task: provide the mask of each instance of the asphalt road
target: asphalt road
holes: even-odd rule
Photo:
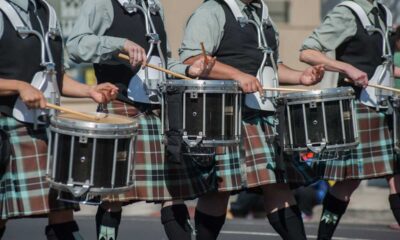
[[[227,222],[222,231],[219,240],[275,240],[280,239],[279,237],[265,220],[232,220]],[[159,218],[145,217],[124,217],[121,226],[120,231],[119,240],[166,240]],[[400,240],[400,231],[394,231],[389,229],[384,225],[352,225],[347,224],[340,225],[334,239],[337,240]],[[3,239],[8,240],[40,240],[45,239],[44,230],[47,220],[45,219],[25,219],[23,220],[13,220],[8,223],[6,233]],[[95,232],[94,219],[90,217],[78,217],[77,220],[80,227],[81,234],[86,240],[91,239],[95,239]],[[306,230],[308,235],[308,239],[316,239],[317,224],[306,224]]]

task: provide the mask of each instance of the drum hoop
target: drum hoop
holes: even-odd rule
[[[293,99],[291,100],[300,99],[302,100],[307,99],[311,99],[315,98],[320,99],[326,99],[333,98],[350,96],[354,96],[354,89],[350,87],[340,87],[338,88],[332,88],[319,90],[315,90],[306,92],[290,93],[283,94],[280,98],[287,99]]]
[[[172,87],[175,88],[179,88],[190,89],[195,91],[219,89],[222,91],[233,91],[239,93],[240,91],[238,82],[233,80],[191,80],[187,81],[179,80],[167,80],[165,84],[164,85],[166,91],[167,89]]]
[[[357,147],[359,143],[359,140],[357,139],[353,142],[344,144],[326,145],[325,149],[330,151],[339,150],[348,150],[353,149]],[[288,145],[287,144],[284,148],[284,151],[293,152],[300,152],[307,151],[310,150],[306,147],[296,147],[298,148],[291,147]]]
[[[286,104],[289,105],[295,105],[306,104],[312,102],[318,102],[316,103],[323,102],[330,102],[344,100],[354,100],[355,98],[355,96],[346,96],[348,97],[344,97],[328,98],[321,98],[301,100],[287,100]],[[282,103],[280,100],[279,103]]]
[[[124,129],[102,129],[102,130],[90,128],[77,128],[62,126],[58,126],[50,125],[50,129],[52,132],[70,136],[81,137],[93,138],[100,139],[122,139],[127,138],[125,139],[131,138],[135,136],[137,136],[137,130],[136,128]]]

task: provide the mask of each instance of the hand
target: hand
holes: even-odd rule
[[[113,100],[117,97],[118,91],[119,89],[114,85],[110,83],[104,83],[96,86],[91,87],[89,91],[89,95],[95,102],[100,103],[107,103]]]
[[[243,92],[246,93],[260,92],[261,95],[263,95],[263,88],[259,80],[255,77],[249,74],[243,73],[241,72],[239,76],[234,78],[238,81]]]
[[[352,66],[351,66],[345,72],[349,79],[352,81],[355,86],[357,86],[365,88],[368,86],[368,74]]]
[[[144,65],[147,61],[147,56],[145,50],[139,45],[129,40],[126,40],[124,44],[124,51],[128,54],[130,59],[129,60],[132,67],[135,67],[140,64],[144,67]]]
[[[19,95],[22,100],[27,106],[28,108],[32,109],[36,109],[40,108],[42,109],[46,108],[46,104],[47,102],[42,92],[31,85],[27,83],[23,82],[21,82],[19,87],[18,88]]]
[[[310,67],[305,70],[300,77],[300,84],[307,86],[310,86],[319,83],[322,79],[324,75],[325,71],[325,69],[324,65],[315,65],[317,66]]]
[[[208,65],[205,64],[205,60],[204,58],[200,58],[195,61],[189,68],[189,71],[190,77],[195,77],[193,78],[200,77],[206,78],[209,74],[214,66],[216,61],[216,57],[213,57],[207,56]]]

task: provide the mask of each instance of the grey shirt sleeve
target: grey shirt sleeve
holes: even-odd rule
[[[316,50],[323,52],[333,51],[344,42],[355,35],[357,31],[357,26],[355,17],[351,11],[351,10],[344,6],[337,6],[327,15],[320,26],[316,29],[313,32],[304,42],[301,48],[301,50],[311,49]]]
[[[224,33],[224,26],[226,21],[225,16],[224,10],[219,4],[214,1],[208,1],[198,8],[188,21],[185,31],[182,43],[179,52],[181,61],[184,61],[191,57],[196,56],[201,54],[202,52],[200,44],[202,42],[204,43],[207,54],[212,55],[217,51],[222,40]]]
[[[126,39],[104,35],[106,31],[112,24],[114,15],[111,1],[107,0],[86,0],[83,5],[79,16],[67,42],[67,46],[71,60],[77,63],[84,62],[90,62],[95,63],[104,62],[108,62],[112,59],[113,55],[122,50]]]

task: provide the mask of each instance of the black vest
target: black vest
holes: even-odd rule
[[[30,35],[27,38],[23,39],[18,34],[5,14],[3,14],[4,24],[4,31],[2,36],[0,39],[0,78],[7,79],[13,79],[30,83],[36,73],[44,69],[40,66],[41,62],[41,45],[39,40],[36,36]],[[50,41],[50,45],[56,66],[58,86],[62,89],[62,77],[63,73],[62,64],[62,56],[63,52],[62,45],[62,40],[60,36],[55,39]],[[8,96],[0,97],[0,112],[10,116],[12,115],[12,110],[18,97],[17,95],[13,96]],[[47,7],[37,0],[37,13],[43,25],[45,31],[48,31],[49,15]],[[41,29],[38,21],[32,10],[30,17],[31,24],[33,29],[41,33]]]
[[[142,12],[128,13],[120,4],[117,0],[111,0],[113,6],[114,16],[113,22],[109,29],[105,32],[104,36],[110,36],[128,39],[143,47],[148,52],[150,45],[146,36],[145,19]],[[95,73],[98,83],[110,82],[116,84],[120,89],[121,96],[117,97],[121,100],[128,101],[127,97],[127,88],[132,77],[139,71],[140,67],[132,69],[130,65],[122,63],[118,65],[98,64],[94,64]],[[163,21],[161,16],[158,12],[156,15],[150,14],[157,32],[160,38],[162,47],[163,55],[167,57],[167,39]],[[154,57],[159,55],[156,46],[153,52]]]
[[[356,18],[357,29],[357,33],[351,38],[341,44],[336,50],[336,59],[343,62],[350,64],[360,70],[368,74],[368,78],[371,79],[374,74],[377,67],[383,63],[383,57],[382,59],[383,51],[383,40],[381,34],[375,32],[371,35],[367,32],[361,22],[356,13],[351,10]],[[344,81],[345,76],[342,74],[340,74],[338,85],[339,87],[344,86],[352,86],[356,92],[356,96],[359,97],[361,93],[362,87],[357,87]],[[381,6],[380,11],[380,18],[386,22],[386,14],[385,10]]]
[[[238,69],[243,72],[256,76],[264,56],[263,52],[258,47],[258,43],[257,30],[255,26],[251,24],[247,24],[246,26],[242,27],[235,17],[227,4],[222,1],[217,0],[221,5],[225,13],[226,22],[224,28],[224,35],[220,45],[214,56],[216,56],[219,61]],[[276,33],[273,27],[264,25],[264,29],[268,45],[274,52],[275,62],[277,61],[278,51],[278,46],[276,38]],[[262,13],[262,9],[258,9],[257,13],[261,20]],[[271,63],[268,58],[267,66],[271,66]]]

